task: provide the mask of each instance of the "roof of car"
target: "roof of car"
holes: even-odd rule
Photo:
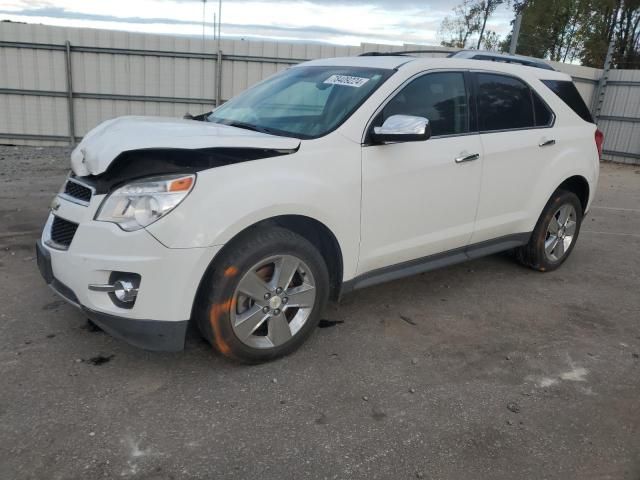
[[[527,56],[497,52],[490,52],[479,50],[460,50],[449,55],[449,58],[462,58],[500,62],[517,64],[525,66],[529,66],[549,70],[556,70],[542,59]]]
[[[556,71],[510,63],[499,62],[486,60],[471,59],[452,57],[448,58],[438,57],[420,57],[405,55],[377,55],[371,56],[343,57],[320,59],[302,63],[297,66],[335,66],[376,68],[387,69],[414,68],[434,69],[438,68],[447,69],[453,68],[487,70],[509,73],[516,75],[525,71],[541,79],[553,79],[568,80],[572,78],[567,74]]]
[[[347,57],[325,58],[305,62],[298,65],[311,66],[338,66],[361,67],[388,69],[395,69],[402,65],[415,59],[415,57],[395,55],[387,56],[361,56]]]

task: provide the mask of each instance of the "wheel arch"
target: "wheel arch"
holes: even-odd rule
[[[221,257],[228,248],[257,228],[268,226],[276,226],[290,230],[305,238],[317,248],[325,261],[329,271],[330,285],[330,298],[334,300],[339,299],[342,288],[343,276],[343,256],[342,249],[334,233],[323,223],[318,220],[305,215],[285,214],[264,219],[256,222],[242,229],[230,238],[211,260],[200,281],[194,300],[192,308],[192,319],[199,299],[206,287],[206,281],[215,265],[217,259]]]
[[[580,201],[584,215],[588,207],[591,192],[589,183],[585,177],[581,175],[574,175],[564,180],[556,189],[555,191],[560,190],[570,191],[576,195]]]

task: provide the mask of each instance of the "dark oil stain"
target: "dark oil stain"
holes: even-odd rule
[[[387,415],[387,414],[381,410],[375,408],[372,410],[371,417],[376,421],[381,421],[388,416]]]
[[[112,354],[107,356],[102,355],[98,355],[91,358],[87,361],[93,365],[98,366],[99,366],[109,362],[115,355]]]
[[[321,319],[318,325],[319,328],[327,328],[337,326],[335,325],[340,324],[344,323],[344,321],[338,320],[331,320]]]
[[[329,421],[325,413],[321,413],[321,415],[317,418],[315,419],[315,423],[319,425],[325,425],[329,423]]]

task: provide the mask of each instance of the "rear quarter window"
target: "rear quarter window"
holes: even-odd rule
[[[570,107],[574,112],[584,120],[591,123],[594,123],[593,118],[587,106],[572,81],[546,80],[542,80],[542,82]]]

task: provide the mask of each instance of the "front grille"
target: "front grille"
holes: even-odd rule
[[[92,190],[88,187],[76,182],[72,179],[68,179],[65,185],[63,193],[71,197],[87,203],[91,200]]]
[[[65,220],[59,217],[55,217],[52,224],[50,236],[51,240],[57,244],[68,248],[72,241],[78,227],[78,224]]]

